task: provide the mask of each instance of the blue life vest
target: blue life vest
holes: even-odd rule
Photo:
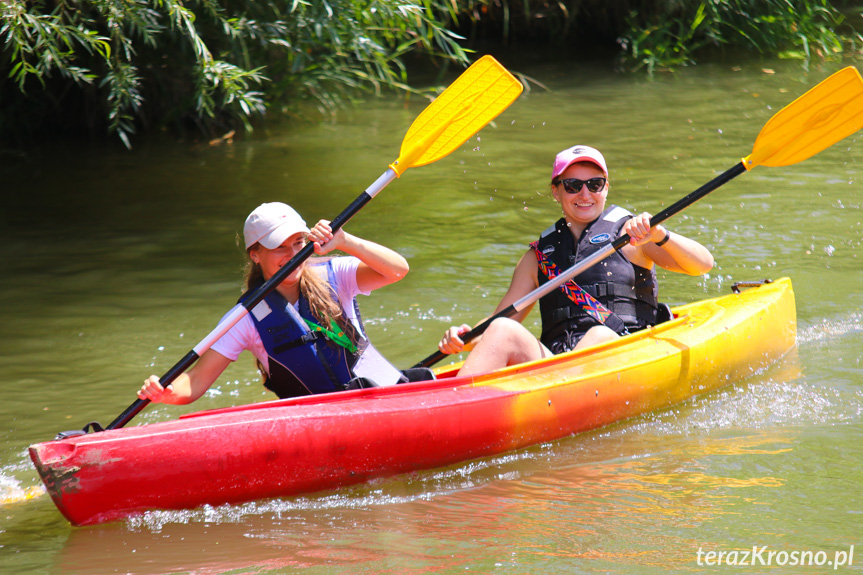
[[[657,323],[658,298],[655,269],[646,269],[631,263],[618,250],[574,278],[575,283],[610,310],[623,323],[612,328],[619,333],[632,332]],[[633,215],[625,209],[610,205],[596,220],[588,225],[576,243],[564,217],[543,232],[538,242],[538,249],[562,271],[569,269],[579,261],[595,253],[617,238],[624,224]],[[569,299],[561,290],[557,289],[540,299],[540,310],[542,321],[542,341],[554,354],[571,350],[586,332],[599,323]],[[545,284],[549,279],[538,271],[539,286]]]
[[[372,379],[383,385],[398,383],[400,373],[377,353],[361,332],[355,353],[328,339],[323,332],[311,330],[304,319],[319,323],[319,319],[313,315],[308,301],[301,293],[296,310],[278,291],[273,291],[251,310],[251,315],[268,356],[269,372],[265,386],[281,398],[332,392],[345,390],[350,382],[360,376]],[[370,378],[366,368],[360,375],[354,371],[361,358],[366,359],[365,363],[373,364],[371,370],[374,376]],[[330,291],[335,283],[331,262],[326,262]],[[354,300],[357,319],[362,323]],[[337,295],[333,292],[333,300],[338,302]]]

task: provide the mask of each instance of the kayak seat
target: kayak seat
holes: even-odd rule
[[[424,367],[406,369],[401,371],[402,375],[397,383],[405,383],[432,380],[436,379],[434,373],[430,368]],[[380,387],[385,387],[366,377],[355,377],[344,386],[345,390],[350,390]]]
[[[401,371],[407,379],[407,382],[416,382],[434,380],[436,379],[434,372],[429,367],[412,367]],[[405,381],[400,383],[406,383]]]
[[[672,320],[674,317],[670,307],[668,304],[663,303],[659,302],[658,307],[656,325]]]

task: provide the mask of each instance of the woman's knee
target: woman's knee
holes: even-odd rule
[[[620,337],[620,335],[604,325],[598,325],[591,328],[586,332],[584,337],[580,340],[576,348],[582,348],[602,343],[616,339]]]
[[[473,352],[472,351],[458,375],[462,376],[483,373],[518,363],[535,360],[545,356],[547,351],[531,332],[517,321],[507,318],[497,318],[491,322]]]
[[[526,336],[533,338],[532,334],[520,323],[510,318],[503,317],[494,319],[485,332],[484,337],[498,342],[507,341],[517,341],[522,339]]]

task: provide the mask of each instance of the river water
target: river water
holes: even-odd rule
[[[668,227],[697,239],[713,250],[718,265],[704,278],[660,273],[662,299],[673,304],[725,294],[734,281],[791,276],[795,286],[799,326],[797,349],[777,364],[745,381],[660,412],[513,453],[320,494],[182,512],[157,512],[101,526],[72,528],[47,497],[27,456],[27,446],[95,420],[107,424],[135,399],[134,392],[147,374],[162,374],[206,334],[240,294],[242,256],[234,239],[250,209],[264,201],[290,202],[310,221],[334,217],[395,160],[403,135],[424,104],[414,101],[372,100],[325,126],[273,127],[225,145],[153,139],[140,142],[132,153],[56,143],[30,153],[0,155],[0,390],[0,572],[52,574],[489,573],[621,573],[712,572],[706,553],[766,547],[745,572],[823,572],[839,559],[839,571],[863,570],[863,497],[859,470],[863,454],[863,258],[859,253],[863,235],[863,136],[855,135],[802,164],[745,173],[667,223]],[[411,262],[409,277],[360,301],[373,340],[396,364],[406,367],[433,352],[441,332],[452,323],[475,322],[491,310],[508,284],[511,268],[535,236],[558,216],[546,186],[554,153],[578,142],[603,150],[613,178],[610,200],[631,210],[656,212],[732,166],[750,152],[759,130],[780,108],[837,69],[778,62],[704,65],[653,79],[616,75],[603,66],[557,64],[521,70],[539,82],[493,123],[447,158],[403,174],[347,224],[348,231],[395,248]],[[249,357],[241,357],[193,407],[149,406],[131,425],[171,419],[187,411],[267,400]],[[824,566],[763,566],[770,552],[810,551]],[[538,312],[526,322],[536,328]]]

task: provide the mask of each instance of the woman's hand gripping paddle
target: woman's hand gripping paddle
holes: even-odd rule
[[[752,153],[733,167],[651,218],[651,226],[658,225],[737,176],[760,165],[771,167],[793,165],[809,158],[863,128],[863,79],[855,67],[847,67],[833,74],[775,114],[762,128],[755,142]],[[466,343],[481,335],[495,318],[512,316],[532,305],[541,298],[628,244],[630,239],[628,235],[623,235],[592,256],[581,261],[501,311],[487,319],[460,337]],[[413,367],[430,367],[447,356],[439,350]]]
[[[507,108],[522,92],[523,86],[491,56],[485,56],[469,67],[415,119],[403,140],[399,156],[379,178],[330,223],[334,233],[387,185],[409,168],[427,165],[447,156]],[[313,253],[314,247],[310,242],[273,276],[240,304],[234,307],[216,328],[165,374],[159,380],[166,387],[190,367],[220,338],[273,290],[304,261]],[[116,429],[124,426],[148,404],[149,400],[138,399],[105,428]],[[92,422],[82,429],[59,433],[57,439],[86,434],[91,426],[94,432],[104,430],[98,423]]]

